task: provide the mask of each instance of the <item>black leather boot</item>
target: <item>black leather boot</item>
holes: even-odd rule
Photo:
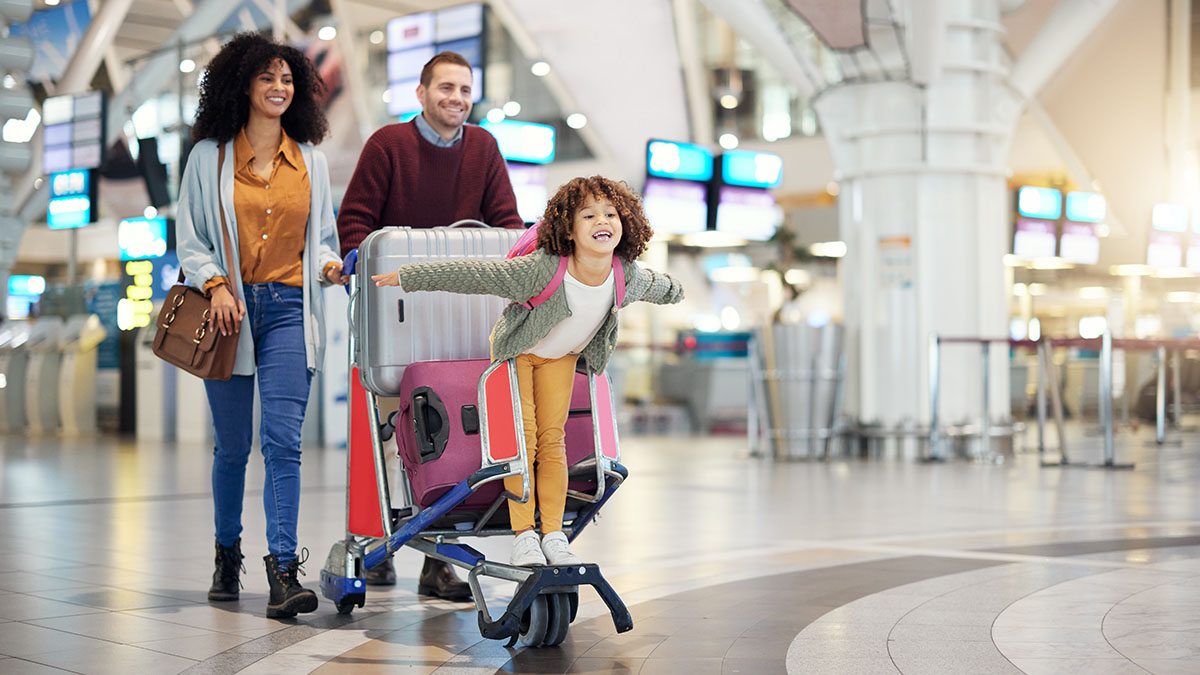
[[[289,618],[301,613],[307,613],[315,611],[318,605],[318,599],[314,591],[301,587],[296,575],[302,573],[299,567],[307,558],[307,548],[302,553],[304,560],[294,560],[281,567],[273,554],[264,557],[270,589],[266,614],[267,618]]]
[[[207,595],[208,601],[238,601],[241,586],[240,573],[245,572],[239,539],[230,547],[224,547],[219,542],[215,543],[216,554],[215,559],[215,569],[213,574],[212,583]]]
[[[451,565],[427,556],[419,579],[418,588],[419,595],[441,598],[452,601],[471,601],[472,593],[468,583],[459,579]]]
[[[396,576],[392,558],[388,557],[382,562],[376,566],[367,570],[365,577],[366,584],[370,586],[394,586],[396,583]]]

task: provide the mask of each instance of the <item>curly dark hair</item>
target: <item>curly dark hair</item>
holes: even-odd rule
[[[248,32],[235,35],[220,51],[207,66],[200,88],[199,105],[192,133],[193,141],[211,138],[222,143],[235,137],[248,120],[250,103],[247,92],[253,79],[277,60],[286,61],[292,73],[294,92],[291,103],[281,118],[281,124],[288,135],[299,142],[318,143],[329,133],[328,122],[318,102],[326,86],[311,61],[296,48],[275,42],[262,34]]]
[[[549,201],[538,230],[538,247],[553,255],[568,256],[574,253],[574,244],[570,237],[575,213],[589,197],[606,199],[615,206],[621,219],[622,237],[615,250],[616,255],[627,261],[632,261],[641,256],[653,235],[653,231],[644,213],[640,199],[624,182],[616,181],[600,176],[574,178],[561,186]]]

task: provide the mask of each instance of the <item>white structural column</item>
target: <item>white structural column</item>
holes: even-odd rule
[[[929,419],[926,345],[930,335],[1000,337],[1006,335],[1007,306],[1002,259],[1009,230],[1004,166],[1020,103],[1008,90],[999,11],[994,1],[926,3],[921,16],[941,30],[911,31],[906,54],[882,55],[891,61],[905,57],[928,83],[922,87],[907,79],[832,87],[820,96],[816,108],[840,174],[840,224],[849,251],[842,264],[849,360],[848,410],[863,420],[891,423]],[[979,348],[954,346],[943,351],[941,411],[944,420],[953,421],[980,414],[981,363]],[[1007,401],[1007,362],[996,358],[991,369],[991,401]]]

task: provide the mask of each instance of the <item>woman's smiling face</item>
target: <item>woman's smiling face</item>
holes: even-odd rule
[[[292,103],[294,91],[292,72],[287,62],[281,59],[276,59],[252,79],[248,93],[252,114],[256,113],[271,118],[280,118]]]

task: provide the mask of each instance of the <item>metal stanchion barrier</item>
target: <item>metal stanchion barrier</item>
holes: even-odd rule
[[[921,461],[934,462],[943,462],[946,458],[941,446],[939,419],[940,378],[940,337],[935,334],[930,336],[929,353],[930,419],[929,442],[928,454]]]
[[[1057,370],[1053,365],[1052,344],[1048,338],[1037,342],[1038,364],[1038,385],[1037,389],[1038,405],[1038,438],[1040,463],[1044,466],[1070,466],[1066,445],[1064,416]],[[1059,457],[1057,461],[1047,460],[1044,455],[1045,451],[1045,434],[1047,398],[1053,410],[1057,436]]]

